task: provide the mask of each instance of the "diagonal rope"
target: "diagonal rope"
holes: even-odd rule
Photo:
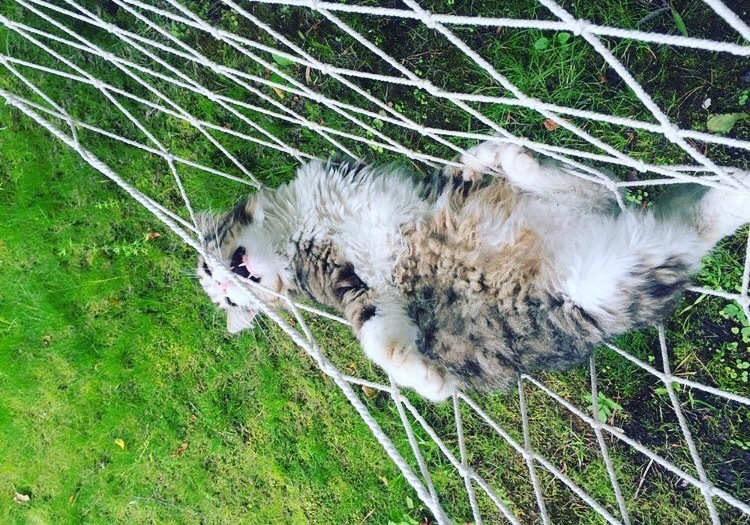
[[[369,125],[366,118],[414,131],[452,154],[465,152],[454,140],[485,140],[486,135],[469,131],[422,126],[356,83],[360,80],[409,86],[448,101],[499,135],[495,140],[514,142],[562,161],[584,172],[574,174],[604,185],[619,196],[618,189],[695,182],[708,186],[735,187],[731,166],[721,166],[689,145],[686,138],[750,151],[750,141],[677,128],[600,38],[613,37],[750,57],[750,46],[596,25],[573,16],[553,0],[539,0],[558,20],[468,17],[428,12],[413,0],[404,0],[408,10],[305,0],[255,0],[262,3],[300,6],[318,13],[401,76],[353,70],[323,62],[232,0],[222,2],[271,38],[281,49],[215,27],[177,0],[151,5],[135,0],[112,0],[147,32],[140,33],[111,24],[73,0],[62,0],[70,10],[43,0],[15,0],[32,15],[23,24],[0,14],[0,23],[70,70],[57,69],[23,58],[0,53],[0,65],[45,104],[0,88],[4,99],[79,154],[89,164],[119,186],[204,257],[194,225],[130,185],[84,146],[78,130],[85,130],[165,160],[189,216],[194,220],[193,207],[177,168],[189,167],[248,186],[261,184],[214,133],[227,134],[302,159],[315,157],[289,144],[243,111],[308,129],[339,150],[354,156],[344,140],[395,152],[429,165],[459,165],[453,161],[403,144],[392,134]],[[237,281],[248,297],[333,379],[439,524],[452,522],[441,501],[447,501],[432,478],[428,458],[411,425],[415,420],[462,480],[475,524],[483,522],[475,490],[481,490],[509,523],[522,523],[513,509],[513,487],[503,487],[500,479],[487,480],[471,467],[460,405],[474,412],[525,461],[541,523],[552,523],[537,470],[543,469],[609,523],[631,524],[632,519],[606,440],[625,444],[700,491],[713,524],[721,523],[716,499],[750,516],[750,506],[716,485],[708,476],[680,402],[674,383],[750,407],[750,398],[672,374],[664,330],[658,328],[663,371],[610,344],[609,349],[664,384],[697,475],[693,475],[597,417],[599,405],[596,364],[592,357],[589,367],[594,418],[534,377],[522,376],[517,387],[524,443],[518,442],[472,399],[462,393],[453,397],[453,414],[459,451],[457,458],[423,416],[395,386],[343,375],[325,356],[300,312],[305,311],[346,325],[341,317],[283,298],[295,320],[295,329],[254,295],[252,285]],[[452,31],[454,25],[521,28],[571,32],[583,38],[624,81],[653,116],[655,123],[561,106],[528,97]],[[416,74],[333,13],[339,12],[417,20],[432,28],[488,74],[513,97],[497,97],[445,91]],[[606,507],[532,445],[526,391],[528,384],[584,422],[593,430],[618,509]],[[146,138],[144,143],[76,118],[25,75],[26,71],[66,80],[94,88]],[[692,157],[696,166],[654,165],[632,158],[559,115],[659,133]],[[186,123],[198,131],[245,176],[241,178],[192,159],[174,155],[140,118],[122,103],[126,100]],[[532,109],[560,125],[596,149],[597,153],[536,142],[512,134],[468,103],[485,102]],[[169,25],[176,23],[199,30],[283,79],[284,84],[219,64],[173,35]],[[412,458],[407,462],[352,389],[356,385],[368,386],[389,395],[396,408]],[[257,53],[268,53],[320,72],[362,98],[362,106],[321,94]],[[195,117],[188,108],[175,102],[157,81],[168,87],[195,94],[220,107],[263,138]],[[57,51],[52,44],[101,58],[156,99],[152,101],[102,80]],[[354,130],[338,129],[311,120],[263,92],[258,86],[281,90],[311,100],[345,119]],[[56,15],[83,22],[108,33],[139,54],[138,60],[112,54],[58,20]],[[658,179],[614,182],[599,171],[571,159],[577,158],[624,166],[662,176]],[[750,241],[738,293],[691,286],[692,291],[737,301],[750,319]],[[248,98],[229,96],[198,81],[187,66],[202,68],[243,89]],[[703,1],[748,41],[749,27],[719,0]],[[29,25],[41,21],[56,29],[56,33]],[[70,129],[66,133],[51,118]]]

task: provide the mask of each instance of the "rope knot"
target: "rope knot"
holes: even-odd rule
[[[587,32],[589,27],[591,24],[587,21],[583,19],[577,19],[572,27],[570,28],[574,35],[579,36],[585,32]]]
[[[325,100],[325,97],[320,94],[316,92],[309,92],[311,93],[306,93],[305,96],[320,104],[323,104]]]
[[[633,168],[637,170],[638,172],[643,173],[647,172],[648,170],[646,163],[642,161],[633,159],[636,161],[633,167]]]
[[[679,142],[681,138],[680,133],[681,129],[677,125],[671,124],[669,125],[665,125],[663,129],[663,133],[666,138],[675,143]]]
[[[216,94],[211,91],[207,89],[204,88],[200,90],[201,94],[213,102],[218,102],[218,98]]]
[[[423,23],[429,28],[434,29],[437,23],[434,19],[432,13],[428,11],[422,11],[420,18]]]
[[[320,63],[317,65],[320,72],[325,75],[330,76],[331,76],[332,72],[332,67],[328,64],[324,63]]]
[[[421,79],[416,82],[416,86],[426,91],[432,95],[437,95],[441,90],[436,86],[429,80],[425,79]]]

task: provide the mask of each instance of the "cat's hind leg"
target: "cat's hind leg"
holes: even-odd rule
[[[703,257],[723,238],[731,234],[750,221],[750,194],[744,190],[706,189],[693,186],[673,190],[665,201],[655,206],[654,212],[624,213],[616,217],[602,217],[584,224],[567,238],[558,243],[554,258],[556,272],[553,278],[558,280],[562,303],[572,314],[579,314],[605,337],[657,322],[669,314],[674,303],[698,268]],[[750,173],[738,174],[738,180],[743,183],[750,182]]]
[[[563,171],[571,168],[552,158],[537,156],[530,151],[513,143],[493,141],[487,141],[469,149],[459,160],[465,166],[463,177],[467,180],[476,180],[484,174],[502,171],[509,182],[522,191],[542,197],[550,201],[559,202],[595,209],[613,208],[615,201],[615,194],[605,184]]]
[[[693,227],[705,247],[704,254],[725,237],[733,234],[742,226],[750,222],[750,172],[738,171],[733,175],[744,189],[709,188],[695,184],[680,184],[670,188],[654,206],[654,212],[660,221],[685,224]]]

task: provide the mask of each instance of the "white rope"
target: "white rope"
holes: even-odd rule
[[[350,143],[390,151],[432,166],[459,166],[451,157],[465,151],[456,141],[486,140],[488,136],[468,130],[423,126],[362,86],[359,82],[375,82],[406,86],[450,103],[498,135],[493,140],[513,142],[567,163],[579,176],[603,185],[620,197],[618,189],[689,182],[744,191],[728,174],[735,168],[720,165],[688,144],[687,139],[750,151],[750,141],[677,127],[600,39],[605,36],[748,57],[750,45],[596,25],[577,18],[553,0],[539,0],[558,20],[542,20],[465,16],[428,12],[414,0],[404,0],[406,10],[308,0],[253,0],[258,3],[298,6],[318,13],[370,55],[389,67],[396,74],[348,69],[324,62],[255,15],[249,4],[223,0],[225,6],[274,42],[274,46],[216,27],[176,0],[151,5],[137,0],[112,0],[138,27],[120,27],[72,0],[63,0],[65,7],[43,0],[15,0],[29,15],[21,22],[0,14],[0,24],[62,65],[58,68],[8,51],[0,55],[0,64],[27,94],[0,88],[0,96],[79,154],[85,161],[124,190],[190,246],[216,264],[220,264],[202,252],[191,201],[179,172],[187,166],[249,187],[261,184],[225,143],[229,135],[304,161],[323,152],[305,152],[263,127],[263,117],[311,131],[335,149],[356,157]],[[541,523],[552,523],[537,469],[545,470],[609,523],[629,525],[634,522],[607,444],[614,441],[628,446],[701,492],[712,523],[721,523],[715,498],[750,516],[750,505],[715,485],[704,467],[674,384],[750,407],[749,397],[673,375],[663,328],[658,328],[663,371],[612,345],[606,345],[613,352],[664,384],[697,476],[690,473],[598,418],[599,400],[596,365],[592,356],[590,370],[593,417],[534,377],[525,375],[517,382],[523,440],[520,444],[474,400],[461,392],[452,398],[458,453],[451,451],[424,417],[394,385],[341,374],[324,355],[300,311],[348,325],[340,316],[283,298],[296,322],[296,330],[252,293],[257,285],[241,282],[231,275],[247,296],[332,378],[439,524],[452,522],[440,501],[447,501],[433,481],[429,465],[411,424],[415,420],[462,479],[475,524],[484,523],[476,491],[484,493],[508,523],[522,523],[507,501],[513,499],[513,487],[503,487],[501,478],[488,481],[471,466],[461,409],[471,410],[524,460]],[[652,122],[562,106],[527,96],[451,30],[456,25],[572,32],[586,41],[620,77],[653,116]],[[501,97],[448,91],[432,83],[383,50],[335,13],[419,20],[447,40],[512,96]],[[535,388],[592,428],[617,506],[609,509],[532,446],[526,388]],[[122,144],[165,160],[184,207],[174,211],[136,189],[93,154],[83,142],[79,130]],[[71,114],[62,102],[54,100],[33,78],[41,75],[94,89],[143,135],[128,137]],[[692,158],[696,165],[657,165],[633,158],[585,130],[586,120],[662,135]],[[540,143],[516,136],[469,104],[486,103],[531,109],[590,145],[588,150]],[[204,137],[237,171],[232,174],[195,159],[173,154],[150,128],[147,116],[151,112],[187,123]],[[404,458],[353,390],[352,386],[365,386],[390,396],[396,407],[413,459]],[[218,63],[172,34],[172,23],[196,30],[282,79],[283,83]],[[331,79],[363,103],[354,103],[324,95],[285,71],[265,55],[280,57]],[[197,116],[171,98],[166,89],[184,92],[216,104],[242,125],[236,130]],[[311,120],[263,90],[273,89],[318,104],[345,119],[340,128]],[[691,286],[691,291],[738,302],[750,319],[750,242],[738,293]],[[70,28],[71,19],[105,31],[139,56],[113,54]],[[94,68],[70,58],[84,56],[103,59],[138,89],[141,95],[98,78]],[[656,179],[613,182],[601,171],[573,159],[616,165],[657,175]],[[720,0],[703,0],[744,39],[750,42],[750,28]],[[395,132],[407,129],[440,147],[444,157],[401,143]],[[243,91],[238,98],[198,80],[200,69]],[[374,118],[385,124],[382,128],[371,125]]]
[[[613,488],[622,518],[624,524],[629,525],[631,523],[627,509],[617,477],[615,470],[610,457],[606,443],[603,436],[601,428],[595,427],[593,428],[605,464],[612,488]],[[597,384],[597,377],[595,363],[595,356],[593,355],[589,359],[590,368],[592,407],[592,412],[595,416],[599,414],[599,398]]]

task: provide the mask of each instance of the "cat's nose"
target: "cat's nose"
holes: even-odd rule
[[[246,251],[244,247],[240,246],[235,251],[232,256],[230,264],[230,268],[232,272],[244,278],[248,278],[250,274],[247,268],[243,264],[243,258],[245,255]]]

